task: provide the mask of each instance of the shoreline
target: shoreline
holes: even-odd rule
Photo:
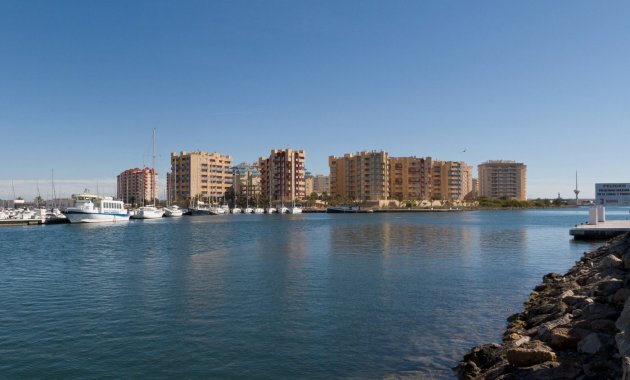
[[[481,344],[474,347],[464,355],[463,359],[454,370],[460,379],[521,379],[525,378],[546,379],[613,379],[630,379],[630,232],[610,240],[600,248],[584,254],[566,274],[550,273],[543,277],[543,282],[534,288],[522,311],[509,317],[502,343]]]

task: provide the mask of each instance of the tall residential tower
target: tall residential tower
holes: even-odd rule
[[[514,161],[498,160],[493,161],[488,161],[479,165],[478,166],[479,196],[493,198],[506,198],[520,200],[526,200],[526,165],[522,163],[518,163]]]

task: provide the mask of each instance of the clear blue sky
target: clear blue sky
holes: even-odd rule
[[[630,2],[624,1],[232,1],[8,1],[0,1],[0,198],[10,198],[13,179],[17,195],[32,197],[37,179],[46,194],[53,167],[57,185],[69,194],[100,183],[102,193],[114,188],[116,175],[126,169],[151,163],[151,130],[157,128],[158,170],[163,179],[170,151],[197,149],[231,154],[236,162],[253,161],[275,148],[291,147],[307,151],[307,168],[314,173],[328,174],[327,156],[366,150],[387,150],[392,156],[428,156],[442,160],[463,160],[474,166],[489,159],[514,160],[528,164],[528,197],[571,197],[577,168],[583,196],[593,196],[595,182],[630,182],[630,21]]]

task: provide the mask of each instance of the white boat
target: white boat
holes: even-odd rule
[[[276,208],[272,207],[268,207],[270,208],[267,208],[266,213],[269,214],[277,213],[278,212]]]
[[[253,213],[256,214],[262,214],[266,211],[262,208],[258,207],[256,208],[254,208]]]
[[[122,201],[114,200],[110,197],[102,197],[95,195],[86,192],[81,194],[73,195],[74,203],[73,207],[68,207],[63,213],[71,223],[86,223],[107,222],[128,221],[130,217]]]
[[[240,208],[236,207],[235,207],[231,209],[231,213],[234,214],[239,214],[243,211]]]
[[[161,218],[164,214],[164,210],[159,209],[153,206],[142,206],[136,210],[135,214],[130,217],[133,219],[156,219]]]
[[[289,209],[287,207],[283,206],[282,206],[278,209],[278,213],[281,214],[283,214],[288,213]]]
[[[302,212],[302,208],[298,206],[293,206],[289,207],[287,212],[290,214],[301,214]]]
[[[209,207],[208,211],[210,215],[222,215],[226,214],[226,209],[220,206],[212,206],[210,207]]]
[[[167,217],[179,217],[183,215],[183,211],[180,207],[176,205],[171,205],[173,206],[166,207],[164,210],[164,216]]]
[[[243,211],[243,213],[248,214],[254,213],[253,212],[254,210],[252,208],[248,207],[246,207]]]
[[[201,201],[197,201],[195,205],[188,208],[188,213],[191,215],[210,215],[210,209],[205,203]]]

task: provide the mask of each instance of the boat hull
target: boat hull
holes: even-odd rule
[[[328,207],[326,210],[327,213],[358,213],[360,208],[356,207],[341,206],[339,207]]]
[[[72,223],[103,223],[112,222],[129,221],[129,214],[112,214],[83,212],[75,211],[66,211],[65,215],[68,220]]]

